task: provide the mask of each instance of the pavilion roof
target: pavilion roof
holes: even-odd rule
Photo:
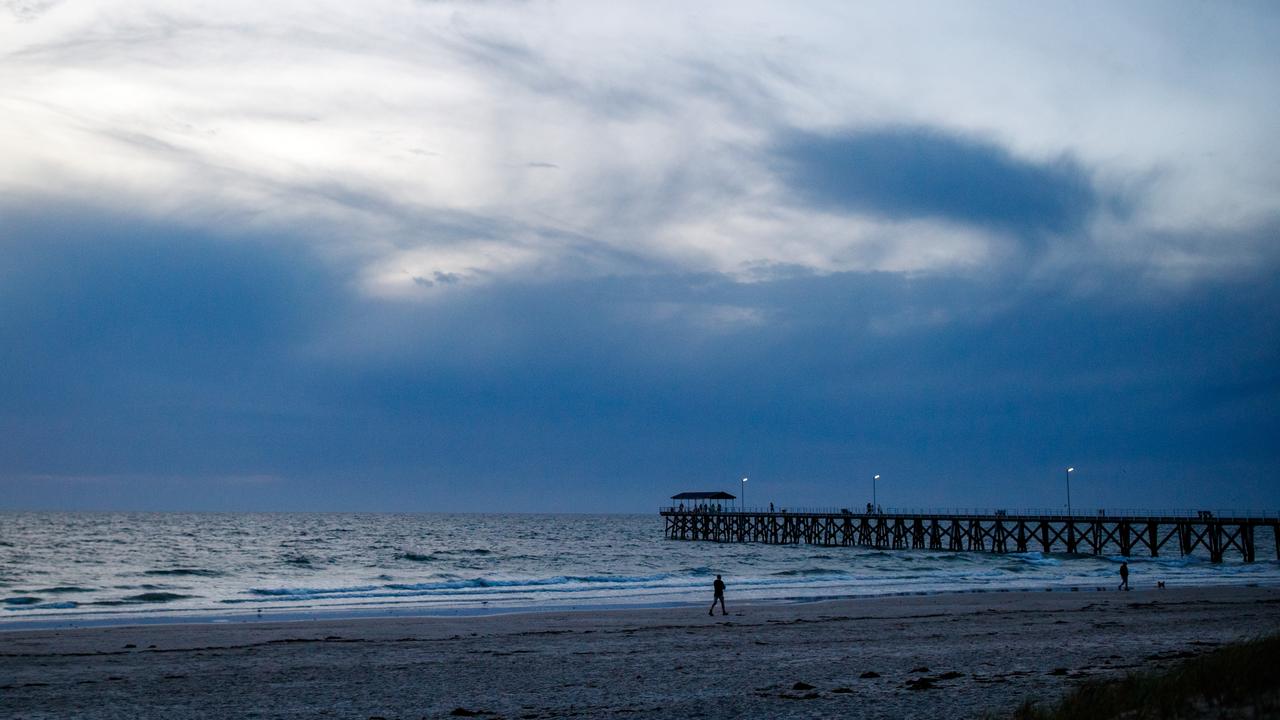
[[[737,499],[734,495],[721,491],[714,491],[712,492],[682,492],[672,496],[671,499],[680,500],[728,500]]]

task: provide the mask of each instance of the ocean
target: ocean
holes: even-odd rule
[[[1120,557],[1030,553],[999,555],[980,552],[901,551],[798,545],[723,544],[665,540],[659,515],[167,513],[43,513],[0,512],[0,628],[191,621],[222,622],[337,616],[480,614],[530,610],[662,606],[709,603],[714,575],[724,575],[729,603],[746,600],[801,601],[827,598],[964,591],[1053,590],[1115,588]],[[1259,562],[1246,564],[1233,557],[1218,565],[1201,556],[1129,557],[1134,587],[1243,584],[1280,585],[1280,568],[1269,531],[1259,531]]]

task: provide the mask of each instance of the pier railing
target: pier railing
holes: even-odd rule
[[[1183,556],[1204,552],[1214,562],[1221,562],[1227,552],[1238,552],[1245,562],[1255,561],[1255,530],[1269,528],[1280,560],[1280,511],[1221,510],[1081,509],[1042,508],[1009,510],[1002,508],[893,508],[885,509],[808,507],[743,508],[709,505],[688,507],[676,506],[660,507],[667,539],[780,544],[802,543],[833,546],[860,546],[887,549],[984,550],[998,553],[1031,551],[1156,556],[1175,547]]]

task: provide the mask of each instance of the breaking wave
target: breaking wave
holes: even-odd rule
[[[146,570],[144,574],[150,576],[180,576],[203,577],[220,577],[226,574],[220,571],[196,568],[175,568],[171,569]]]

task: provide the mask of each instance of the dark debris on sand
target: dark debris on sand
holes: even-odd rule
[[[908,679],[905,683],[909,690],[916,691],[930,690],[936,687],[930,678],[927,677]]]
[[[909,690],[917,691],[935,689],[941,683],[963,677],[963,673],[952,671],[948,671],[934,676],[924,676],[917,678],[908,679],[905,683]]]

